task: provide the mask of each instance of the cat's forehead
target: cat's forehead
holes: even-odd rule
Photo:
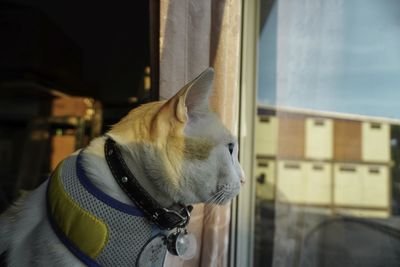
[[[226,142],[227,143],[232,142],[235,140],[231,133],[224,126],[219,118],[213,113],[209,113],[208,115],[195,118],[190,118],[188,123],[185,128],[185,135],[189,137],[204,138],[208,139],[214,143]]]

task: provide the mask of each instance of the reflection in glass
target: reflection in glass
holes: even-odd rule
[[[275,1],[261,0],[258,78],[258,112],[255,125],[255,159],[256,201],[254,266],[302,266],[306,267],[351,266],[400,266],[400,115],[398,107],[400,90],[395,90],[400,82],[400,51],[398,47],[400,40],[400,2],[393,0],[378,1],[368,0],[362,1],[328,0],[295,1],[285,0]]]

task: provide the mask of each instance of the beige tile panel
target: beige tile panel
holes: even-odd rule
[[[385,123],[362,122],[362,160],[367,161],[386,162],[390,161],[390,128],[389,124]]]
[[[331,190],[332,186],[331,181],[332,168],[330,163],[317,163],[307,162],[304,163],[305,173],[305,197],[304,202],[314,204],[327,205],[331,204]]]
[[[279,201],[288,202],[298,204],[331,205],[331,163],[317,163],[298,161],[278,161],[277,197]]]
[[[375,165],[371,166],[367,165],[347,164],[334,164],[334,204],[338,206],[357,206],[371,208],[389,208],[389,198],[390,194],[389,185],[389,170],[387,166],[381,165]]]
[[[305,139],[305,150],[306,158],[311,159],[332,159],[333,155],[333,122],[331,119],[321,118],[307,118],[306,121],[305,132],[306,130]]]
[[[256,120],[255,127],[255,151],[256,155],[260,155],[275,156],[277,152],[278,136],[278,121],[277,117],[273,116],[258,116]]]

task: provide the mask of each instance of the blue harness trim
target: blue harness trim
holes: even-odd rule
[[[87,177],[82,167],[81,160],[82,150],[77,157],[77,162],[76,166],[77,170],[77,176],[80,182],[85,188],[86,190],[101,201],[115,209],[127,214],[138,217],[144,217],[144,214],[140,210],[135,207],[121,202],[113,198],[106,194],[95,186]]]
[[[76,162],[76,171],[78,179],[80,183],[87,191],[98,199],[106,204],[111,207],[119,211],[135,217],[144,217],[144,214],[140,210],[133,206],[128,205],[117,200],[113,198],[106,194],[98,188],[88,179],[84,170],[82,166],[81,159],[82,151],[80,151],[77,157]],[[77,247],[73,244],[59,227],[52,217],[49,199],[49,191],[51,179],[50,177],[47,188],[46,197],[46,203],[47,209],[48,219],[52,228],[62,243],[80,260],[85,264],[90,267],[101,267],[95,260],[91,258],[86,255]],[[159,228],[152,226],[152,234],[155,235],[161,232]]]

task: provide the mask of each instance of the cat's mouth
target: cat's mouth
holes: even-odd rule
[[[220,205],[224,205],[226,204],[238,194],[240,190],[240,185],[238,184],[223,184],[221,185],[217,185],[217,186],[216,190],[206,202],[206,203]]]

